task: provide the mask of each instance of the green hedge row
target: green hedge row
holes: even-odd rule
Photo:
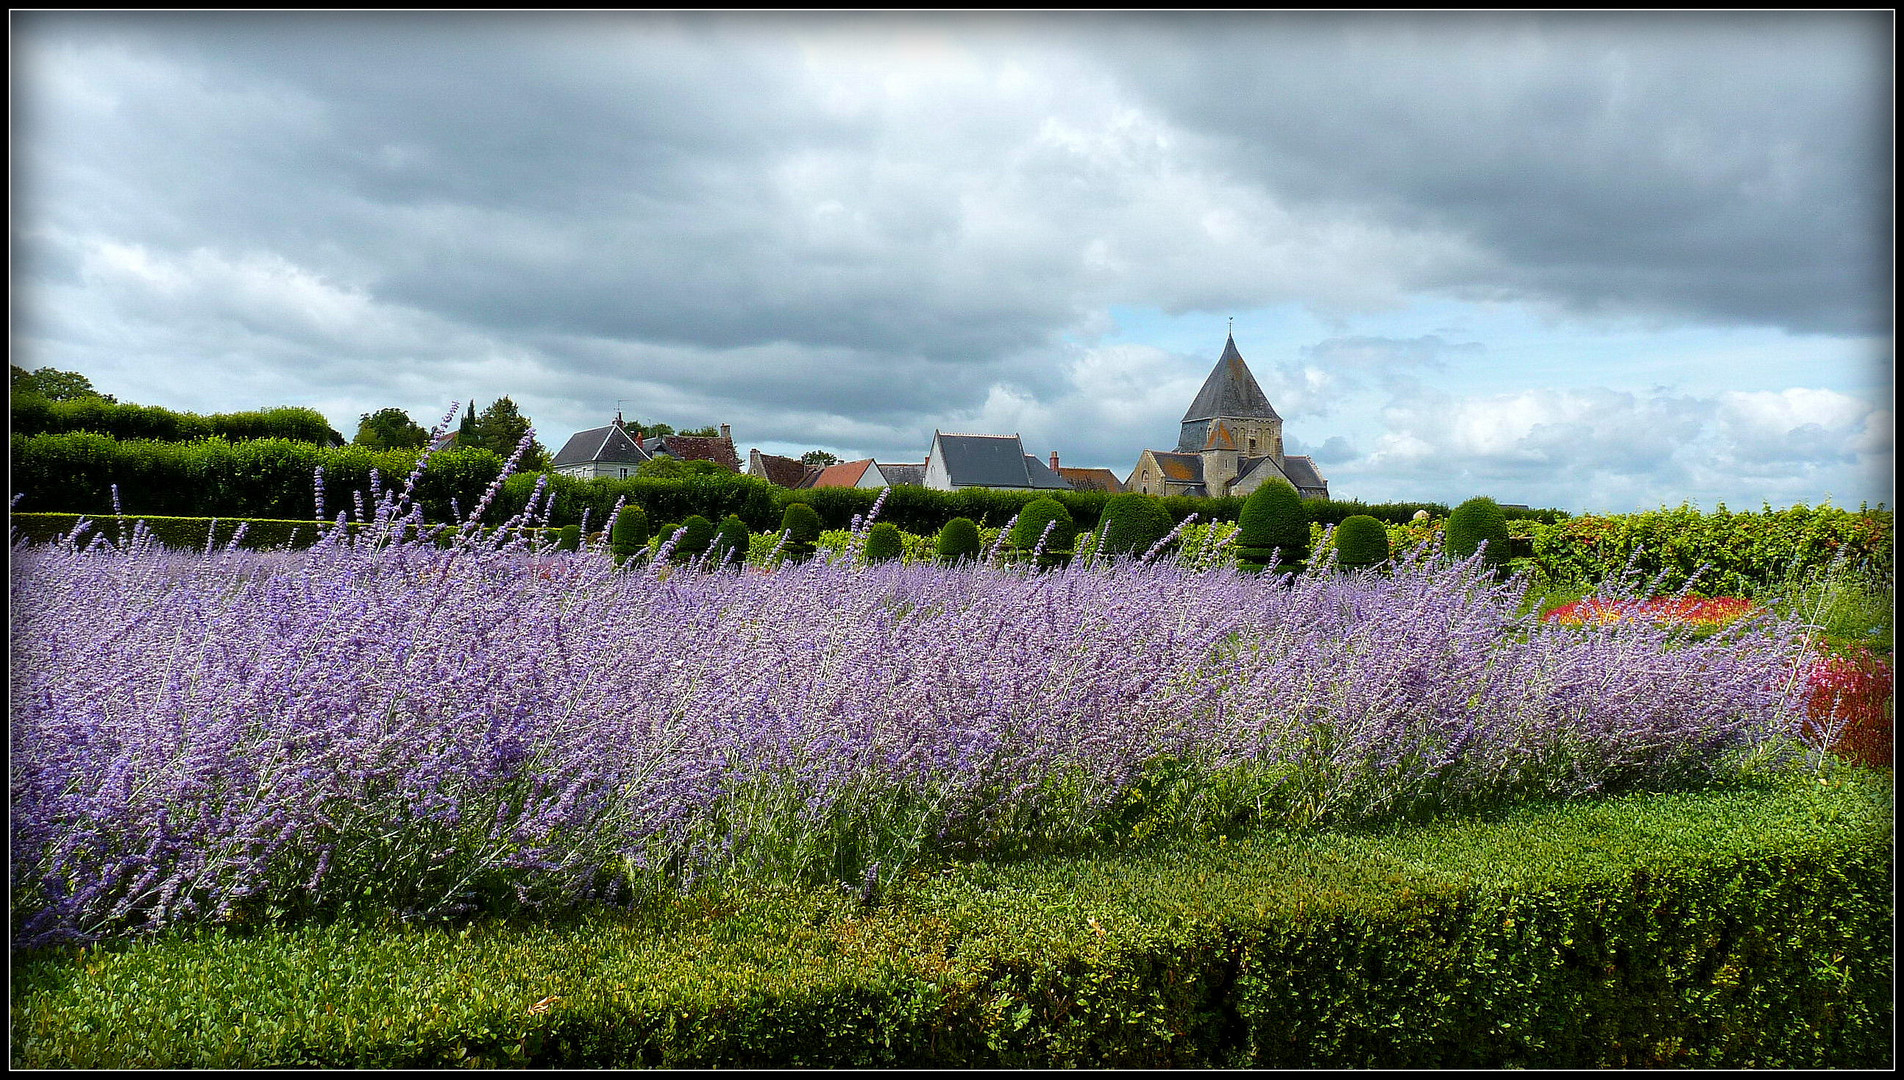
[[[141,515],[309,520],[315,514],[314,470],[323,466],[327,496],[326,517],[352,508],[352,491],[369,493],[371,469],[377,469],[385,486],[402,484],[415,465],[415,451],[375,451],[359,446],[324,447],[298,440],[264,439],[233,442],[215,438],[186,443],[118,440],[85,431],[52,435],[12,435],[11,494],[21,496],[14,509],[23,512],[113,513],[112,488],[116,483],[125,513]],[[418,487],[427,518],[433,522],[453,520],[452,499],[466,514],[501,470],[502,460],[486,449],[453,447],[434,454]]]
[[[204,550],[208,543],[221,549],[229,544],[241,524],[246,527],[238,547],[250,550],[301,549],[314,545],[321,530],[329,528],[335,523],[305,520],[237,519],[127,515],[122,521],[112,515],[89,516],[73,514],[17,513],[9,515],[11,537],[45,543],[71,534],[83,517],[92,526],[80,538],[82,545],[101,535],[116,544],[122,537],[129,540],[135,523],[142,523],[162,546],[182,550]],[[526,530],[530,535],[554,543],[557,528]],[[439,542],[448,542],[461,530],[453,526],[439,533]],[[346,522],[346,530],[354,533],[365,527],[357,522]],[[485,528],[486,535],[495,535],[495,526]]]
[[[210,415],[174,411],[163,407],[111,402],[97,397],[57,401],[30,395],[13,396],[10,403],[11,431],[17,434],[33,435],[85,431],[125,440],[190,441],[208,437],[220,437],[235,441],[255,439],[287,439],[329,446],[343,446],[344,440],[320,412],[304,407],[285,407]]]
[[[926,871],[867,900],[831,892],[709,887],[658,907],[545,924],[430,927],[338,925],[181,935],[128,944],[15,954],[10,978],[14,1067],[866,1066],[1561,1067],[1887,1067],[1893,1062],[1892,791],[1888,776],[1847,770],[1827,784],[1808,776],[1759,787],[1530,806],[1487,817],[1359,830],[1253,834],[1119,854]]]
[[[312,471],[322,464],[333,509],[347,506],[351,490],[367,490],[372,466],[389,482],[405,478],[415,463],[414,451],[372,451],[355,445],[332,448],[287,439],[203,440],[188,443],[118,440],[94,433],[32,434],[16,430],[11,443],[13,493],[25,496],[16,509],[32,512],[110,512],[110,485],[117,483],[127,512],[159,515],[281,518],[306,516],[312,505]],[[619,497],[643,506],[654,521],[682,520],[695,513],[715,522],[735,513],[754,531],[776,527],[788,502],[811,504],[827,528],[844,528],[870,510],[879,492],[865,489],[789,490],[746,476],[703,476],[679,479],[582,480],[546,473],[554,497],[552,525],[579,523],[585,509],[592,523],[603,521]],[[1061,501],[1080,528],[1095,528],[1107,495],[1100,492],[1037,492],[973,489],[945,492],[904,485],[890,490],[880,517],[914,534],[935,534],[951,518],[966,517],[987,526],[1003,525],[1033,499],[1049,495]],[[451,496],[466,512],[500,470],[501,459],[477,448],[456,448],[434,454],[425,473],[421,494],[430,520],[449,520]],[[1311,520],[1330,525],[1357,513],[1400,524],[1420,509],[1444,517],[1448,508],[1435,504],[1310,500],[1303,505]],[[1175,522],[1195,513],[1203,520],[1235,520],[1243,499],[1172,496],[1161,500]],[[537,474],[522,474],[509,479],[496,507],[504,517],[521,509],[536,485]],[[1565,518],[1561,511],[1513,511],[1537,520]]]
[[[1689,506],[1628,515],[1587,515],[1532,531],[1531,554],[1535,565],[1552,580],[1598,581],[1625,568],[1632,559],[1634,569],[1647,580],[1664,573],[1664,591],[1677,591],[1702,564],[1708,565],[1695,590],[1705,595],[1747,595],[1784,586],[1789,580],[1823,568],[1842,556],[1849,569],[1889,576],[1893,565],[1893,514],[1885,509],[1794,506],[1776,511],[1768,505],[1758,512],[1731,512],[1721,503],[1716,511],[1702,512]]]

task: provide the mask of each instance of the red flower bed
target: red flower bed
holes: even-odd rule
[[[1546,613],[1543,620],[1570,625],[1612,622],[1623,619],[1683,622],[1715,627],[1727,625],[1760,609],[1751,600],[1735,597],[1701,598],[1686,597],[1680,598],[1665,597],[1642,600],[1615,600],[1589,597],[1554,609]]]
[[[1843,757],[1869,765],[1890,767],[1893,760],[1892,666],[1889,661],[1866,651],[1852,656],[1826,656],[1808,673],[1808,713],[1804,729],[1811,736],[1836,731],[1829,749]],[[1746,598],[1666,598],[1639,600],[1582,599],[1547,612],[1543,620],[1568,625],[1604,624],[1624,619],[1687,622],[1714,627],[1724,626],[1760,609]]]
[[[1851,656],[1828,656],[1812,670],[1807,681],[1811,692],[1805,730],[1813,735],[1837,730],[1830,747],[1838,755],[1868,765],[1890,767],[1893,762],[1893,676],[1891,662],[1865,651]]]

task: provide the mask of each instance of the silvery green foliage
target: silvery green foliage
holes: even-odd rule
[[[923,857],[1008,851],[1032,838],[1093,842],[1157,762],[1201,779],[1178,811],[1188,819],[1306,821],[1441,800],[1577,795],[1625,785],[1700,782],[1784,752],[1798,723],[1794,627],[1749,622],[1702,641],[1646,624],[1574,630],[1514,616],[1516,594],[1473,561],[1405,560],[1386,578],[1314,572],[1292,580],[1189,569],[1172,559],[1106,560],[1052,570],[827,559],[719,574],[642,559],[620,571],[601,543],[576,551],[535,550],[507,527],[480,543],[472,527],[439,548],[399,497],[383,493],[357,538],[338,528],[310,552],[166,552],[143,537],[14,548],[12,566],[11,868],[17,944],[80,940],[183,923],[375,905],[411,915],[564,903],[736,872],[848,881],[889,880]]]

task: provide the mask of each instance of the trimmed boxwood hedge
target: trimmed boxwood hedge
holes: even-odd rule
[[[12,534],[33,542],[47,542],[69,534],[83,518],[91,526],[80,538],[83,545],[102,535],[111,542],[130,538],[136,524],[141,523],[161,546],[183,550],[203,550],[209,541],[221,549],[229,543],[240,525],[247,526],[238,546],[246,550],[301,549],[314,545],[321,530],[335,526],[335,521],[171,517],[129,514],[124,517],[45,513],[9,514]],[[561,528],[533,528],[521,531],[551,544],[561,543]],[[439,540],[452,540],[460,530],[453,526],[443,529]],[[353,534],[367,526],[346,521],[345,528]],[[485,527],[485,535],[494,535],[496,525]]]
[[[659,907],[533,925],[329,926],[173,935],[139,943],[15,954],[11,971],[12,1063],[16,1067],[864,1066],[1429,1068],[1586,1067],[1888,1067],[1893,1063],[1892,788],[1888,775],[1850,771],[1759,786],[1539,805],[1431,824],[1219,837],[1094,856],[924,871],[868,902],[838,891],[712,885]]]

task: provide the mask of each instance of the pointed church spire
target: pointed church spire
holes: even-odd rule
[[[1251,373],[1236,346],[1232,335],[1228,336],[1222,354],[1183,417],[1183,422],[1211,419],[1218,417],[1280,419]]]

